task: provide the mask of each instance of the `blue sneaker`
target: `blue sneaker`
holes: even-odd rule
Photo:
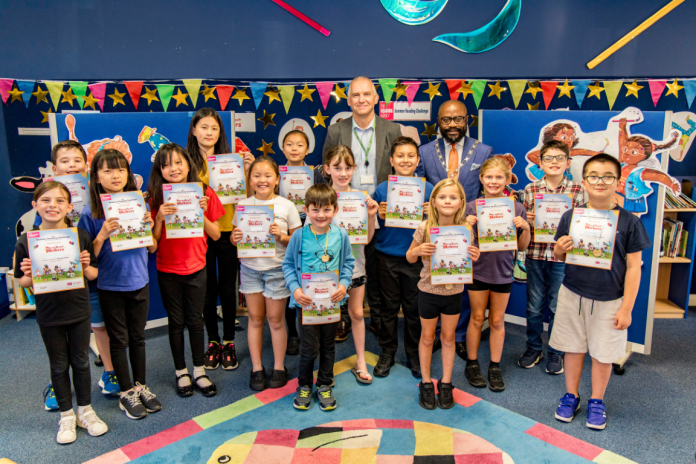
[[[558,375],[564,372],[564,365],[563,356],[559,354],[551,352],[548,352],[548,358],[546,366],[546,373],[553,375]]]
[[[559,405],[556,410],[555,414],[555,418],[560,421],[568,423],[572,421],[579,408],[580,399],[574,395],[567,392],[561,399]]]
[[[590,399],[588,402],[588,412],[586,425],[589,428],[597,430],[603,430],[606,426],[606,408],[604,404],[603,400],[595,399]]]
[[[116,396],[120,396],[120,388],[114,371],[104,371],[98,384],[102,389],[102,393],[105,395]]]
[[[45,404],[45,410],[50,411],[58,410],[59,408],[55,394],[54,390],[51,383],[49,383],[43,393]]]
[[[528,347],[518,360],[518,366],[528,369],[533,367],[543,359],[543,351],[537,351]]]

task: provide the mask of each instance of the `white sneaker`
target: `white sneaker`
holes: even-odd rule
[[[83,414],[78,416],[77,420],[77,424],[81,427],[86,428],[90,436],[100,436],[104,434],[108,431],[108,427],[103,421],[99,419],[94,410],[90,410]]]
[[[75,414],[63,417],[62,416],[59,422],[59,429],[56,440],[60,444],[68,444],[74,442],[76,439],[76,417]]]

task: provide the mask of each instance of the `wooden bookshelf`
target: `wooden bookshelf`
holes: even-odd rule
[[[682,257],[671,258],[669,257],[662,257],[660,258],[659,259],[659,263],[662,264],[686,263],[690,263],[691,261],[690,259]]]
[[[666,213],[670,213],[672,212],[676,213],[683,212],[696,212],[696,208],[683,208],[671,209],[665,208],[664,212]]]
[[[656,299],[655,306],[654,317],[657,318],[683,319],[686,311],[668,299]]]

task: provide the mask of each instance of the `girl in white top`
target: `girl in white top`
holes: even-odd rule
[[[295,206],[292,202],[279,196],[279,169],[273,159],[265,155],[257,158],[252,162],[248,172],[247,185],[255,195],[239,202],[239,205],[273,205],[274,219],[268,232],[275,237],[276,247],[274,258],[241,258],[240,281],[240,290],[245,296],[249,313],[248,340],[252,366],[250,386],[253,390],[260,391],[268,387],[279,388],[287,384],[287,371],[284,365],[287,339],[284,317],[286,301],[290,294],[286,287],[282,266],[286,248],[293,232],[301,226],[300,218]],[[270,384],[266,384],[265,370],[261,362],[263,328],[266,317],[270,325],[275,362]],[[236,227],[231,236],[231,243],[236,246],[243,238],[243,231]],[[236,224],[236,213],[232,223]]]
[[[366,275],[364,245],[352,245],[355,262],[352,285],[348,289],[348,311],[351,318],[353,338],[356,350],[357,358],[356,367],[353,372],[361,383],[371,383],[372,377],[367,370],[365,358],[365,331],[363,307],[365,292]],[[350,184],[356,166],[353,153],[347,146],[339,145],[329,150],[326,155],[324,170],[331,177],[329,182],[336,192],[347,192],[352,191]],[[379,208],[378,204],[368,194],[366,202],[368,213],[367,227],[368,231],[368,243],[372,240],[375,228],[375,218]]]

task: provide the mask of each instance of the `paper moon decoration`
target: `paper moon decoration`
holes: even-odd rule
[[[439,15],[446,5],[448,0],[380,0],[384,8],[388,11],[391,16],[400,22],[409,25],[419,25],[427,23]]]
[[[302,119],[298,118],[293,118],[285,123],[282,127],[279,134],[278,145],[282,149],[283,143],[283,139],[287,133],[293,130],[299,130],[303,132],[307,135],[309,141],[309,145],[308,154],[313,152],[315,147],[315,137],[313,132],[312,127],[308,122]]]

